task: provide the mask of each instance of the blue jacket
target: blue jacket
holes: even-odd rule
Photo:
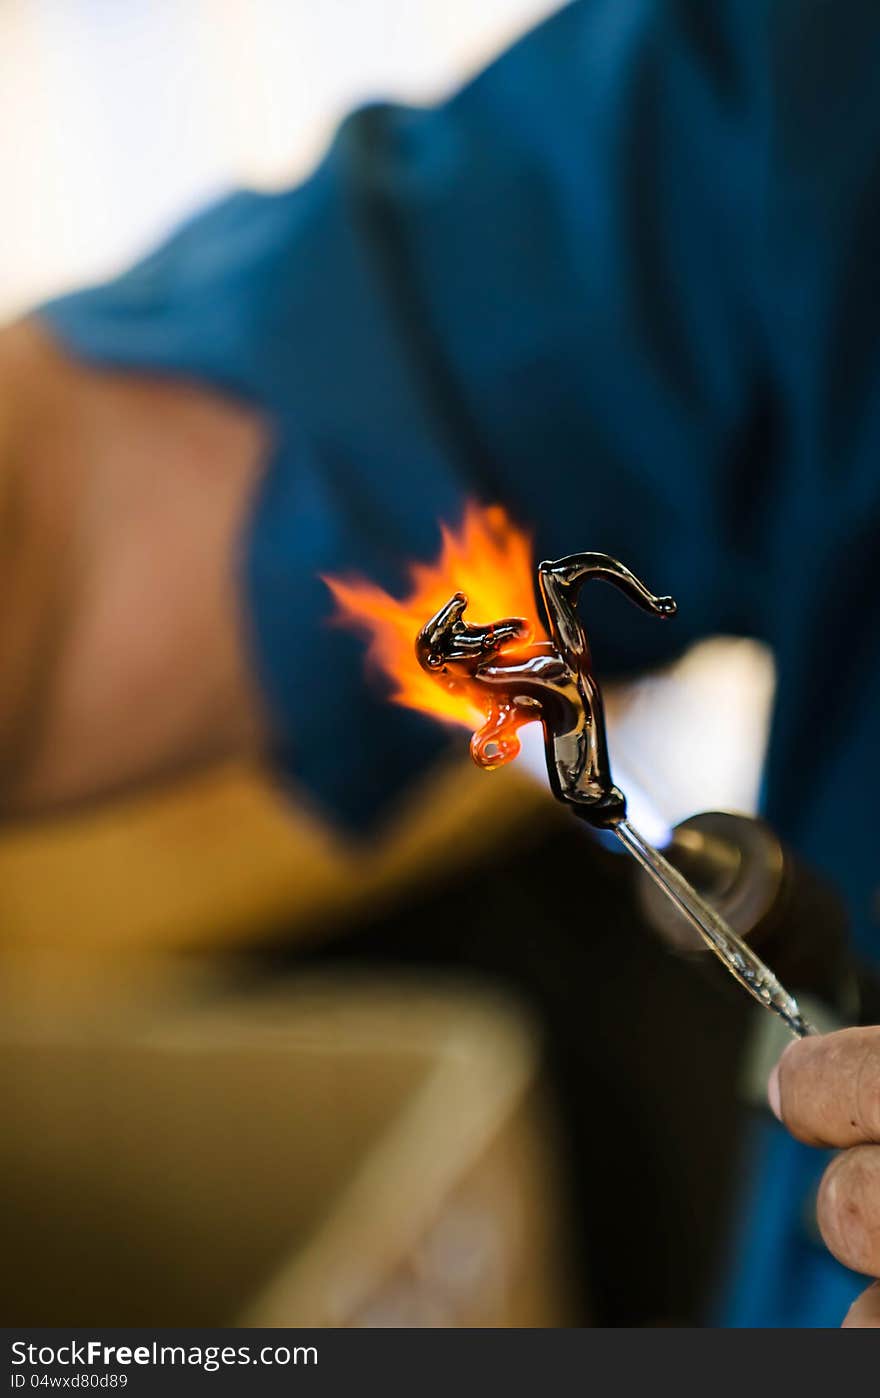
[[[404,561],[436,552],[438,518],[455,519],[466,494],[501,500],[533,528],[542,555],[591,546],[622,556],[652,587],[678,597],[679,621],[661,628],[609,595],[593,601],[589,624],[602,673],[646,667],[707,632],[740,632],[763,638],[778,657],[778,696],[766,777],[766,814],[781,832],[846,891],[862,951],[878,952],[877,796],[880,764],[875,708],[880,691],[880,83],[880,5],[860,0],[577,0],[549,20],[452,99],[431,110],[372,105],[345,121],[319,170],[302,186],[280,194],[238,193],[194,219],[153,255],[113,283],[54,302],[43,310],[58,336],[95,361],[193,376],[261,405],[277,427],[275,456],[249,529],[246,584],[255,654],[278,731],[279,757],[333,813],[355,822],[371,818],[444,737],[426,720],[392,707],[366,683],[358,639],[323,624],[331,604],[319,573],[357,569],[395,587]],[[724,1314],[733,1323],[835,1323],[857,1285],[806,1236],[800,1222],[819,1161],[774,1131],[765,1144],[756,1208],[766,1210],[740,1260]]]

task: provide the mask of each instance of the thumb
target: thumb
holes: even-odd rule
[[[851,1306],[843,1322],[842,1328],[880,1328],[880,1282],[873,1282],[855,1301]]]

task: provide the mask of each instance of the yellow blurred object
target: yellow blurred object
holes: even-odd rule
[[[427,990],[416,982],[381,983],[307,977],[285,992],[159,1008],[153,999],[40,1030],[12,1005],[4,1013],[0,1049],[5,1099],[0,1154],[5,1243],[1,1289],[7,1325],[556,1325],[568,1319],[565,1253],[550,1130],[538,1083],[539,1046],[530,1025],[508,1002],[461,986]]]
[[[373,910],[408,886],[479,858],[494,841],[524,826],[548,805],[548,797],[516,773],[498,773],[489,780],[465,760],[429,774],[431,800],[422,800],[417,790],[385,831],[364,843],[351,842],[282,796],[257,770],[229,766],[159,793],[102,806],[100,810],[6,832],[0,840],[0,951],[48,948],[126,956],[132,952],[233,946],[254,941],[276,926],[310,937],[367,905]]]

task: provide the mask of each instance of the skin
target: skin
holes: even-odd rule
[[[795,1137],[813,1146],[837,1148],[840,1152],[825,1172],[818,1195],[817,1218],[822,1237],[832,1254],[851,1270],[880,1278],[880,1026],[851,1029],[795,1042],[784,1053],[772,1075],[767,1093],[771,1107]],[[880,1328],[880,1285],[876,1282],[855,1301],[843,1324],[851,1328]]]
[[[153,781],[226,756],[260,752],[267,729],[251,672],[236,575],[242,532],[266,458],[268,433],[254,413],[192,385],[91,368],[65,355],[36,322],[24,321],[0,332],[0,808],[3,818],[35,814]]]

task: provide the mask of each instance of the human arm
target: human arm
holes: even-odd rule
[[[204,389],[169,379],[121,375],[96,369],[61,352],[39,325],[31,320],[0,331],[0,777],[0,811],[5,817],[27,815],[143,783],[235,752],[256,751],[261,741],[260,705],[248,667],[235,563],[241,520],[265,462],[265,432],[257,416]]]

